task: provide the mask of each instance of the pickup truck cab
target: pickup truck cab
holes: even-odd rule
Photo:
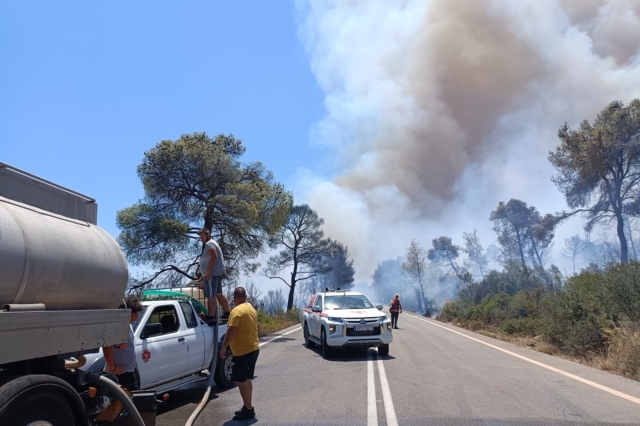
[[[364,294],[355,292],[341,291],[314,294],[311,298],[309,304],[301,311],[301,320],[305,341],[305,346],[312,347],[316,344],[321,345],[323,358],[331,357],[335,348],[362,347],[377,347],[380,355],[389,355],[389,344],[393,341],[391,323],[388,317],[381,311],[382,305],[374,306]]]
[[[145,307],[138,321],[132,325],[134,334],[137,363],[141,381],[140,386],[142,390],[154,390],[159,394],[207,377],[205,370],[209,368],[213,355],[214,328],[208,325],[197,315],[194,307],[189,300],[147,300],[140,303]],[[220,387],[230,387],[233,383],[230,378],[233,357],[229,352],[221,364],[219,359],[213,374],[216,384]],[[101,350],[99,354],[87,356],[88,361],[84,369],[93,372],[103,371],[105,363]],[[227,329],[226,325],[218,325],[219,343],[223,341]]]

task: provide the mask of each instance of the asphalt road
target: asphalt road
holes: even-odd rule
[[[213,389],[211,398],[194,425],[360,425],[364,426],[427,425],[469,426],[474,425],[640,425],[640,383],[585,366],[499,341],[429,319],[404,313],[399,316],[400,330],[395,330],[389,356],[379,358],[375,349],[341,352],[328,361],[323,359],[318,348],[308,349],[303,346],[302,329],[294,327],[264,339],[254,378],[254,403],[256,418],[250,421],[232,421],[233,412],[242,406],[241,397],[236,387],[225,390]],[[204,394],[203,386],[174,391],[171,401],[158,411],[157,426],[183,426]]]

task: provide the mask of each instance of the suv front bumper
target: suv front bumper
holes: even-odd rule
[[[347,335],[347,329],[353,330],[353,325],[341,323],[332,323],[325,325],[327,332],[326,336],[328,345],[332,347],[378,347],[382,345],[390,344],[393,340],[392,331],[387,329],[387,322],[380,323],[380,334],[364,335]],[[330,332],[330,326],[335,326],[335,332]]]

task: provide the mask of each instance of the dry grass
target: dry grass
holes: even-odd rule
[[[640,381],[640,326],[632,324],[623,324],[615,329],[606,331],[608,341],[606,349],[597,353],[586,352],[581,356],[570,355],[563,352],[557,347],[543,340],[541,336],[515,336],[507,334],[495,328],[486,326],[474,321],[454,323],[457,326],[493,338],[541,352],[550,355],[555,356],[610,372]]]
[[[300,325],[300,314],[298,309],[293,309],[292,311],[285,313],[281,313],[271,316],[259,311],[258,324],[259,337],[263,337],[277,332],[295,325]]]

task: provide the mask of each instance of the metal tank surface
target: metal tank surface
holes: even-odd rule
[[[126,260],[117,242],[105,231],[95,225],[62,216],[5,198],[0,197],[0,305],[18,303],[22,304],[43,303],[47,310],[106,309],[117,308],[125,292],[128,276]]]
[[[4,163],[0,162],[0,306],[12,304],[44,304],[47,310],[80,310],[117,308],[124,295],[128,278],[127,264],[119,245],[107,232],[96,226],[97,205],[93,199]]]

